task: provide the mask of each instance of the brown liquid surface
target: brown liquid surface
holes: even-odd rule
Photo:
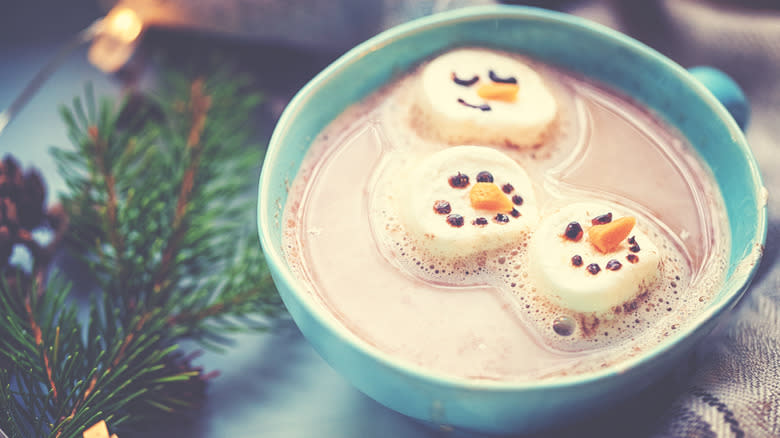
[[[688,145],[671,130],[623,98],[588,83],[543,66],[536,66],[556,92],[562,112],[556,131],[547,144],[535,150],[503,150],[523,165],[535,183],[541,213],[560,205],[588,199],[610,200],[638,212],[665,251],[663,283],[639,300],[630,311],[608,316],[578,315],[551,306],[534,293],[534,285],[527,280],[523,264],[523,245],[483,256],[481,271],[467,274],[418,253],[397,222],[392,197],[393,173],[418,158],[448,146],[437,142],[434,130],[413,125],[414,111],[409,111],[413,76],[407,77],[345,112],[316,139],[291,190],[285,213],[285,243],[287,260],[312,292],[312,299],[324,305],[337,320],[365,342],[400,359],[451,376],[503,380],[528,380],[589,371],[610,365],[653,346],[703,308],[722,279],[728,245],[722,201],[708,172],[698,163]],[[579,322],[573,336],[561,337],[552,328],[553,320],[563,315]]]

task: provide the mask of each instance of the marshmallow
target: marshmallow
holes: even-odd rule
[[[644,232],[633,224],[635,219],[627,215],[617,207],[598,203],[578,203],[565,207],[542,219],[531,240],[529,247],[529,272],[539,294],[561,307],[579,312],[606,312],[631,300],[646,290],[660,278],[661,258],[658,248]],[[594,218],[600,217],[608,224],[603,225],[593,225]]]
[[[526,237],[530,227],[538,222],[538,212],[535,194],[530,179],[522,167],[507,155],[490,147],[474,146],[457,146],[442,150],[423,159],[408,174],[399,176],[399,208],[400,218],[405,228],[416,242],[435,256],[447,258],[467,257],[478,252],[519,243]]]
[[[424,119],[441,138],[451,144],[467,144],[471,143],[525,147],[538,145],[542,142],[557,114],[557,102],[536,72],[519,60],[484,49],[458,49],[435,58],[422,69],[421,90],[417,93],[418,105],[422,111]]]

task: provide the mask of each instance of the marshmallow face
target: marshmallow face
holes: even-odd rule
[[[541,144],[557,115],[557,103],[539,75],[527,65],[515,59],[482,49],[458,49],[437,57],[424,67],[421,79],[421,89],[418,95],[418,104],[427,120],[443,139],[451,144],[465,144],[472,143],[526,147]]]
[[[660,278],[661,260],[659,250],[647,235],[631,223],[629,233],[614,237],[613,244],[604,246],[603,241],[609,241],[603,237],[633,219],[625,215],[613,206],[597,203],[577,203],[563,208],[545,217],[534,233],[529,246],[529,272],[536,284],[538,293],[561,307],[579,312],[605,312],[630,300],[645,291]]]
[[[440,151],[425,158],[407,175],[401,176],[399,185],[400,219],[411,236],[434,256],[446,258],[466,257],[479,252],[518,242],[526,237],[531,227],[535,226],[538,220],[538,212],[535,194],[529,178],[523,168],[508,156],[492,148],[475,146],[457,146]]]

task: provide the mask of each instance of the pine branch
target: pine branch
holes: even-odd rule
[[[52,150],[70,192],[62,202],[71,219],[67,241],[73,253],[85,261],[103,291],[92,297],[88,324],[80,322],[77,309],[68,302],[69,289],[59,278],[44,285],[45,277],[0,283],[0,320],[0,362],[14,364],[0,375],[0,421],[11,437],[76,438],[92,424],[104,419],[115,430],[169,412],[185,412],[204,395],[204,383],[215,375],[192,365],[192,357],[177,351],[177,342],[191,338],[208,346],[237,330],[264,330],[283,311],[252,229],[254,199],[253,192],[263,148],[250,145],[250,116],[261,99],[246,81],[223,69],[206,76],[190,77],[174,72],[167,73],[156,95],[132,98],[117,105],[106,99],[96,100],[91,88],[61,113],[76,151]]]
[[[181,183],[171,228],[173,233],[163,252],[160,268],[153,277],[153,289],[158,292],[162,287],[163,280],[169,272],[174,254],[176,253],[185,230],[183,225],[194,184],[195,175],[199,167],[200,156],[202,152],[201,138],[211,101],[210,96],[204,95],[204,80],[200,78],[192,82],[190,94],[191,98],[190,102],[191,122],[187,139],[187,147],[190,151],[190,162],[185,171]]]

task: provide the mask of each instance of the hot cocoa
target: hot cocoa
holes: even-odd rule
[[[291,188],[285,211],[285,249],[288,262],[315,299],[352,333],[385,353],[441,374],[467,378],[521,381],[589,371],[617,363],[655,345],[705,307],[723,279],[729,242],[722,198],[713,179],[684,138],[633,101],[605,87],[517,55],[481,49],[451,52],[419,67],[344,112],[315,139]],[[433,70],[444,83],[434,85]]]

